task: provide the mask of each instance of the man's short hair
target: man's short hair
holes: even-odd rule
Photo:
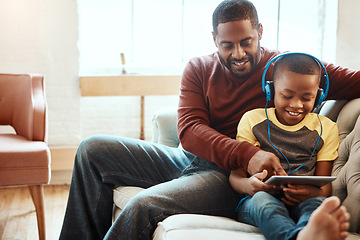
[[[214,11],[212,16],[213,26],[213,31],[216,36],[217,32],[217,28],[219,24],[224,23],[235,21],[246,20],[250,20],[251,24],[254,29],[258,28],[259,24],[257,12],[255,7],[250,1],[246,0],[225,0],[220,3]]]
[[[274,65],[272,77],[272,80],[275,81],[278,76],[281,75],[284,70],[290,71],[295,73],[307,75],[318,75],[319,77],[319,84],[320,82],[321,69],[319,63],[312,57],[307,55],[299,54],[288,54],[290,55],[285,55],[276,60]]]

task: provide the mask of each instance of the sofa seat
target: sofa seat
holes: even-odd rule
[[[241,223],[231,219],[223,217],[205,215],[195,214],[177,214],[179,215],[174,215],[167,218],[163,221],[159,223],[153,236],[153,240],[163,240],[167,239],[172,240],[181,240],[185,239],[190,240],[206,239],[210,240],[229,239],[263,240],[265,239],[258,228],[247,224]],[[142,188],[136,187],[119,187],[114,190],[114,195],[113,199],[115,204],[114,209],[113,220],[118,216],[128,201],[139,192],[143,189]]]
[[[159,223],[153,236],[153,240],[162,240],[166,239],[177,240],[185,240],[183,239],[192,240],[205,239],[209,240],[230,239],[264,240],[265,239],[258,228],[247,224],[241,223],[231,219],[223,217],[205,215],[195,214],[180,214],[178,215],[174,215],[167,218],[163,221]]]
[[[158,223],[158,227],[156,229],[153,236],[153,240],[196,240],[201,239],[214,240],[225,239],[261,240],[265,239],[258,228],[247,224],[238,222],[232,219],[223,217],[195,214],[176,214],[178,215],[173,215]],[[115,220],[129,200],[143,189],[138,187],[126,186],[128,187],[119,187],[114,189],[114,209],[113,220]],[[360,235],[355,233],[351,233],[346,240],[360,240]]]

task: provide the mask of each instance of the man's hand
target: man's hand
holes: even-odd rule
[[[250,175],[254,175],[255,174],[264,171],[262,170],[267,170],[268,174],[267,178],[268,178],[273,175],[287,175],[280,163],[280,160],[272,153],[261,150],[256,153],[253,156],[249,161],[247,170]]]

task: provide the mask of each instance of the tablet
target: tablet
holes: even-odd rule
[[[331,182],[336,179],[336,176],[271,176],[265,183],[273,185],[284,185],[288,184],[301,185],[311,185],[319,187],[323,186]]]

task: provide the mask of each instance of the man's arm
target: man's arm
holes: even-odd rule
[[[287,175],[282,169],[278,160],[271,155],[267,154],[255,155],[260,149],[245,141],[237,141],[219,132],[212,127],[213,122],[211,122],[210,117],[213,112],[209,113],[209,100],[207,95],[208,91],[214,91],[214,85],[210,90],[206,87],[208,74],[211,69],[205,69],[201,66],[194,67],[192,63],[188,63],[184,71],[182,78],[178,114],[178,132],[180,141],[184,149],[202,158],[215,163],[221,168],[231,170],[237,169],[241,167],[248,170],[249,173],[253,174],[258,172],[262,172],[264,165],[272,174],[275,168],[280,175]],[[266,103],[262,93],[261,86],[253,93],[249,93],[250,89],[254,89],[252,84],[243,94],[239,93],[232,101],[239,101],[239,96],[244,96],[245,103],[246,102],[257,103],[252,107],[259,107]],[[211,101],[218,101],[226,99],[228,102],[228,96],[212,96]],[[218,115],[222,113],[222,109],[213,109]],[[246,111],[246,103],[243,107],[242,111]],[[225,79],[215,79],[219,81],[225,81]],[[242,115],[238,114],[238,122]],[[236,126],[234,132],[236,136]],[[249,160],[251,164],[248,168]]]
[[[203,82],[201,73],[196,72],[191,63],[186,66],[182,78],[179,104],[178,115],[178,130],[179,138],[184,149],[191,152],[199,157],[215,163],[221,168],[230,170],[242,167],[247,168],[247,161],[260,149],[247,142],[240,142],[225,135],[220,133],[211,126],[211,122],[209,118],[210,114],[204,95]]]
[[[360,71],[342,67],[334,65],[335,64],[324,63],[329,77],[329,90],[327,99],[333,99],[338,100],[345,99],[349,100],[354,99],[360,97]],[[321,87],[324,87],[324,83],[322,79]]]
[[[268,178],[272,176],[273,175],[287,175],[287,174],[281,166],[279,158],[274,154],[270,152],[269,152],[261,150],[257,152],[256,152],[249,161],[247,170],[250,175],[261,172],[261,170],[267,170],[268,176]]]

